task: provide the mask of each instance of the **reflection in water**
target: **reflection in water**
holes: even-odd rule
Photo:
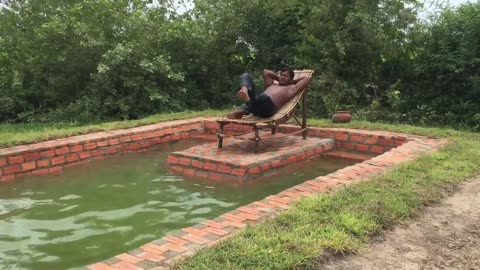
[[[310,178],[333,171],[346,165],[323,160],[313,162],[302,170],[282,172],[282,176],[277,176],[243,185],[235,185],[181,177],[171,174],[164,165],[168,154],[181,148],[186,148],[199,143],[194,141],[189,144],[184,142],[180,145],[167,145],[150,151],[114,156],[101,161],[68,169],[58,175],[31,177],[0,185],[0,269],[76,269],[87,264],[106,259],[161,237],[171,231],[190,226],[207,219],[214,218],[225,212],[252,201],[261,199]]]

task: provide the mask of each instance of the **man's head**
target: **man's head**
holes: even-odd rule
[[[290,85],[290,84],[294,77],[294,72],[292,68],[283,68],[280,70],[279,79],[279,85]]]

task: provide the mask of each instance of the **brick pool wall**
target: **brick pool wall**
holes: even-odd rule
[[[134,128],[111,131],[101,132],[32,144],[0,149],[0,181],[9,181],[21,176],[30,175],[40,175],[59,172],[64,168],[81,164],[95,160],[104,158],[105,156],[128,151],[135,151],[148,148],[152,146],[167,142],[187,139],[197,134],[201,134],[203,130],[203,118],[201,119],[193,119],[168,122]]]
[[[191,119],[173,121],[134,128],[101,132],[54,140],[33,144],[0,149],[0,182],[13,180],[19,177],[27,175],[40,175],[59,172],[64,168],[81,164],[97,159],[101,159],[108,155],[124,152],[142,150],[162,143],[187,139],[193,136],[205,134],[214,135],[218,130],[218,126],[214,119],[202,118],[193,118]],[[407,136],[386,132],[364,131],[349,129],[319,128],[310,128],[309,136],[329,138],[335,139],[336,148],[360,153],[381,154],[401,145],[407,141]],[[224,128],[229,132],[245,131],[245,126],[237,125],[228,125]],[[280,126],[278,132],[282,133],[298,130],[295,126]],[[343,158],[348,158],[348,154],[343,153]]]

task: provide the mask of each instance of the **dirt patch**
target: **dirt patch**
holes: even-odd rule
[[[454,195],[445,199],[441,204],[426,208],[419,218],[408,225],[397,228],[376,239],[360,254],[343,257],[336,257],[319,265],[317,269],[339,270],[364,269],[406,269],[410,270],[417,269],[480,269],[480,175],[473,180],[464,183]]]

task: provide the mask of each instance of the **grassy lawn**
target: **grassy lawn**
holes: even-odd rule
[[[457,184],[472,177],[480,171],[480,134],[457,131],[452,129],[424,128],[405,125],[392,125],[357,121],[348,124],[334,125],[341,127],[394,131],[450,139],[452,143],[439,151],[398,167],[384,175],[376,177],[369,181],[350,186],[333,193],[304,199],[284,213],[259,225],[247,228],[234,237],[210,249],[206,249],[176,265],[177,269],[311,269],[328,253],[346,253],[355,252],[365,245],[372,236],[414,217],[425,206],[436,202],[447,192],[454,190]],[[97,131],[117,129],[197,116],[213,116],[224,115],[226,111],[205,111],[152,116],[141,120],[105,123],[94,125],[73,125],[69,124],[45,125],[28,124],[24,125],[0,125],[0,141],[2,146],[7,146]],[[308,120],[311,126],[332,126],[329,120]]]
[[[0,124],[0,147],[7,147],[16,145],[43,141],[53,139],[66,137],[94,132],[134,127],[139,126],[167,121],[203,116],[222,116],[226,115],[227,111],[209,110],[208,111],[194,112],[192,111],[168,114],[159,114],[138,120],[118,121],[95,124],[55,123],[57,124],[38,124],[34,123],[28,124]]]

